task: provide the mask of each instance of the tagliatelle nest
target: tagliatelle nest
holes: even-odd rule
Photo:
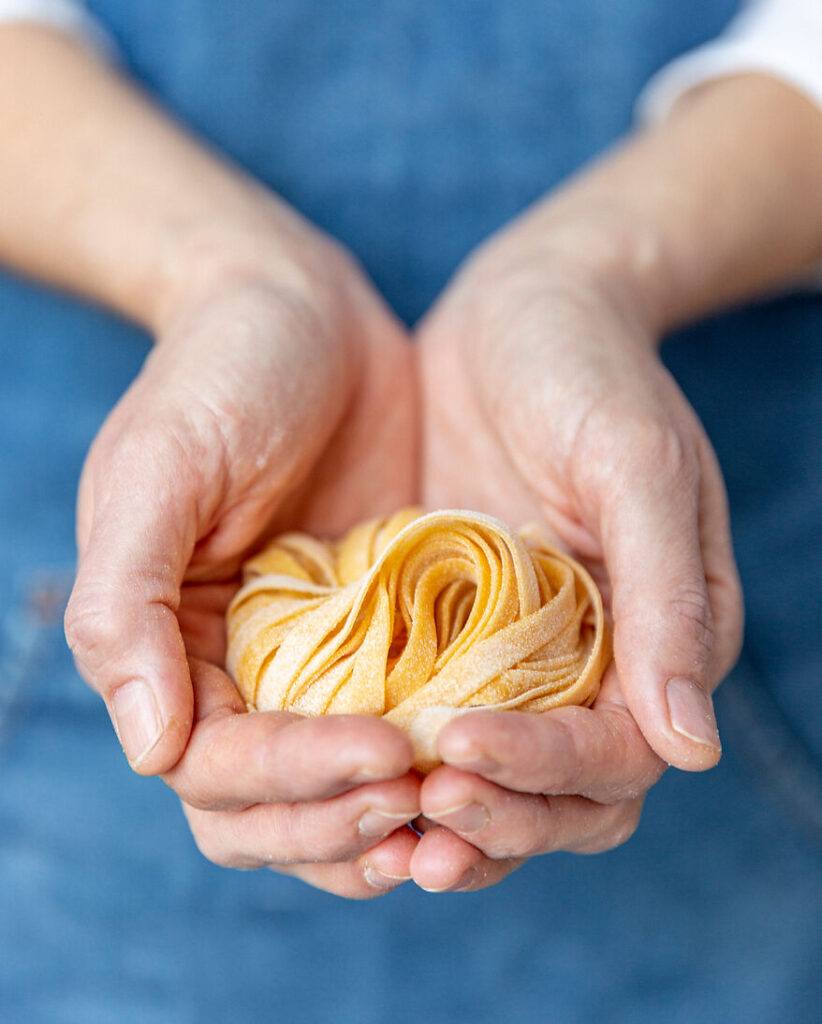
[[[244,564],[244,584],[229,607],[227,667],[251,710],[288,710],[308,715],[359,713],[383,716],[408,732],[415,746],[417,767],[427,771],[437,763],[436,734],[443,723],[461,710],[477,707],[538,712],[568,704],[587,705],[595,698],[609,654],[601,596],[589,574],[573,559],[549,545],[537,529],[527,529],[519,536],[495,519],[472,512],[446,511],[425,514],[408,508],[386,518],[361,523],[337,542],[325,542],[301,533],[285,533]]]

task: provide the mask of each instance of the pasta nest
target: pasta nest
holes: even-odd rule
[[[469,708],[517,709],[535,713],[567,704],[588,705],[594,700],[610,652],[601,595],[587,571],[570,557],[552,546],[538,528],[526,528],[519,536],[495,519],[474,512],[442,511],[426,514],[412,508],[356,525],[338,542],[325,542],[301,533],[284,533],[244,564],[244,584],[229,607],[227,666],[250,710],[287,710],[311,716],[335,713],[361,713],[381,716],[407,731],[415,745],[416,767],[426,771],[437,763],[436,734],[446,720]]]

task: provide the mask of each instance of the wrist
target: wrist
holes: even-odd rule
[[[631,138],[523,215],[502,233],[495,245],[506,258],[530,259],[543,268],[561,267],[565,273],[587,276],[603,295],[611,295],[655,340],[674,327],[711,312],[791,284],[819,260],[822,213],[818,185],[822,159],[822,135],[819,110],[788,86],[762,75],[740,75],[706,85],[680,104],[666,123]]]
[[[653,224],[633,217],[616,204],[603,203],[601,207],[593,206],[583,214],[567,215],[561,208],[549,212],[545,227],[550,246],[565,265],[583,277],[596,292],[606,298],[628,319],[638,327],[638,336],[646,337],[650,345],[657,346],[670,316],[668,297],[672,277],[664,237]]]
[[[140,318],[156,336],[161,336],[169,323],[184,311],[216,291],[245,282],[273,288],[302,302],[334,301],[337,297],[339,272],[343,257],[337,246],[274,196],[252,184],[243,200],[203,222],[199,221],[170,233],[157,264],[155,278],[142,306]]]
[[[564,298],[583,297],[587,303],[593,296],[606,303],[634,328],[631,334],[645,340],[649,348],[657,347],[667,319],[666,297],[670,278],[663,239],[651,226],[628,216],[615,204],[590,207],[581,212],[578,208],[566,208],[562,194],[549,199],[516,221],[485,250],[476,255],[484,293],[492,294],[498,281],[519,282],[543,290],[548,286]],[[520,291],[520,284],[514,283],[514,290]]]
[[[719,309],[792,285],[821,258],[822,213],[818,185],[822,162],[822,124],[819,109],[792,88],[763,74],[742,74],[706,84],[683,99],[665,123],[630,138],[559,191],[537,210],[556,238],[564,232],[568,249],[606,279],[621,283],[655,335]]]

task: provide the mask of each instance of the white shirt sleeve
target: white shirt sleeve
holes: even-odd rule
[[[38,22],[50,25],[75,37],[105,57],[112,59],[116,57],[117,48],[113,39],[89,13],[81,0],[0,0],[0,24],[12,22]]]
[[[639,122],[651,124],[663,121],[679,98],[692,88],[710,80],[736,73],[763,72],[789,84],[804,94],[822,109],[822,0],[747,0],[746,5],[719,37],[664,66],[647,84],[637,100],[636,112]],[[822,263],[805,271],[796,282],[796,287],[817,291],[822,290]]]
[[[748,0],[745,6],[719,37],[668,64],[649,81],[637,100],[637,112],[640,122],[654,123],[663,121],[678,99],[692,88],[709,80],[736,73],[763,72],[788,83],[822,107],[822,0]]]

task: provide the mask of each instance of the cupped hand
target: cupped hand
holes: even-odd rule
[[[536,716],[479,712],[453,720],[439,736],[443,764],[421,787],[427,829],[411,860],[414,879],[428,889],[476,888],[497,880],[526,856],[558,849],[593,851],[622,843],[636,825],[644,791],[656,781],[666,763],[690,770],[708,769],[719,760],[720,746],[710,694],[736,660],[741,637],[742,603],[730,540],[725,492],[715,457],[698,419],[657,355],[654,323],[628,286],[632,268],[620,264],[618,244],[596,239],[607,259],[599,261],[568,245],[569,229],[553,236],[539,213],[521,220],[471,258],[420,328],[425,433],[424,494],[429,507],[476,507],[518,525],[535,520],[549,524],[560,543],[584,562],[599,582],[612,615],[615,665],[591,709],[559,709]]]
[[[362,855],[418,813],[418,782],[407,774],[413,757],[406,737],[388,724],[372,719],[308,722],[287,716],[248,715],[224,671],[224,615],[243,557],[275,531],[293,526],[333,534],[366,516],[390,511],[416,499],[416,377],[408,339],[346,254],[293,217],[270,246],[257,244],[251,262],[221,251],[217,260],[202,260],[176,284],[157,329],[158,345],[95,439],[83,471],[78,504],[78,572],[66,619],[67,635],[81,673],[105,700],[126,755],[136,772],[162,774],[183,799],[197,841],[213,860],[238,865],[279,864],[317,884],[348,895],[373,895],[407,877],[413,833],[400,831],[364,860]]]
[[[407,825],[419,811],[419,782],[409,771],[408,748],[399,735],[371,716],[330,716],[316,719],[275,712],[249,714],[231,680],[210,661],[190,659],[195,701],[195,721],[185,753],[164,779],[180,797],[191,829],[203,854],[217,864],[236,869],[271,868],[348,898],[371,898],[391,890],[410,877],[409,863],[417,838]]]

